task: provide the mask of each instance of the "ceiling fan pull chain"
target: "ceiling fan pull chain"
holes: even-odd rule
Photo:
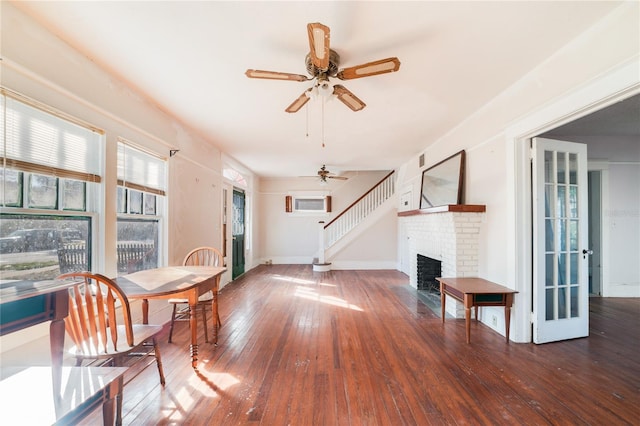
[[[306,122],[306,138],[308,142],[309,136],[309,113],[308,108],[309,110],[308,103],[306,106],[305,104]]]

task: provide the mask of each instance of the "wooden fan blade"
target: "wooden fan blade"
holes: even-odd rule
[[[301,95],[290,105],[284,110],[289,113],[294,113],[298,111],[309,101],[309,97],[306,95],[307,91],[306,91]]]
[[[319,69],[325,71],[329,69],[330,49],[330,28],[320,23],[309,23],[307,26],[310,49],[310,54],[313,65]]]
[[[259,70],[248,69],[245,73],[246,76],[250,78],[267,79],[283,80],[300,81],[306,81],[310,79],[303,75],[271,71]]]
[[[400,62],[397,57],[389,58],[367,63],[360,65],[343,69],[337,73],[336,77],[342,80],[354,79],[398,71],[400,67]]]
[[[348,180],[348,178],[347,177],[339,176],[325,176],[328,178],[333,179],[344,180]]]
[[[342,85],[334,85],[334,89],[333,94],[336,95],[338,99],[351,109],[356,112],[361,110],[366,107],[366,104],[363,102],[351,92]]]

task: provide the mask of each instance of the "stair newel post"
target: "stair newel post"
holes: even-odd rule
[[[323,264],[325,263],[325,237],[324,226],[325,222],[323,221],[319,221],[319,246],[318,259],[318,263]]]
[[[313,270],[319,272],[325,272],[331,270],[331,264],[325,262],[325,230],[324,226],[325,222],[323,221],[319,221],[319,245],[318,258],[317,262],[314,262],[313,266]]]

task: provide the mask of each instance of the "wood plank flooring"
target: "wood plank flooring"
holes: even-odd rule
[[[592,329],[588,338],[543,345],[505,343],[503,337],[482,324],[472,324],[472,344],[465,344],[464,320],[447,320],[443,326],[439,317],[423,303],[409,286],[407,276],[396,271],[336,271],[315,274],[307,265],[278,265],[257,267],[223,289],[220,295],[220,313],[223,324],[218,345],[206,344],[201,336],[199,371],[192,370],[189,357],[187,323],[177,324],[173,344],[166,343],[166,332],[161,345],[167,388],[160,387],[155,367],[147,368],[124,388],[123,422],[129,425],[183,424],[190,425],[535,425],[543,424],[602,425],[640,424],[640,299],[593,299],[590,304]],[[99,423],[99,412],[85,424]]]

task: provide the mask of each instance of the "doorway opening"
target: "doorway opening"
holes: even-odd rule
[[[588,224],[590,240],[589,245],[592,254],[589,258],[589,264],[588,268],[589,272],[589,296],[602,296],[602,263],[601,259],[602,235],[602,171],[598,170],[592,170],[588,172]]]

